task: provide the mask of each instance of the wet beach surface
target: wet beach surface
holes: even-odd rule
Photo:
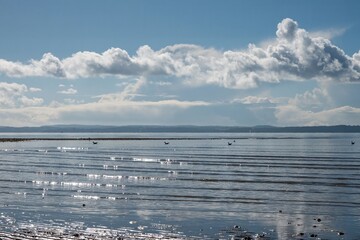
[[[351,144],[351,140],[360,138],[355,134],[207,134],[101,135],[82,135],[60,136],[43,135],[7,137],[12,141],[2,141],[0,149],[0,239],[7,239],[360,239],[360,187],[360,149],[358,144]]]

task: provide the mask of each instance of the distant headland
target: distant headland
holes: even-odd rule
[[[264,125],[251,127],[237,126],[207,126],[185,125],[172,125],[167,126],[161,125],[130,125],[118,126],[96,125],[47,125],[49,126],[29,127],[18,127],[0,126],[0,132],[5,133],[144,133],[148,132],[149,133],[153,132],[158,133],[164,132],[185,133],[261,133],[338,133],[360,133],[360,126],[345,125],[325,126],[292,126],[280,127]]]

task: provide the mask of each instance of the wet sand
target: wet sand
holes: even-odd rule
[[[71,231],[53,228],[23,228],[25,229],[20,229],[10,232],[0,232],[0,240],[34,240],[32,239],[40,240],[51,239],[49,240],[72,239],[95,240],[114,240],[137,239],[141,240],[170,239],[182,240],[213,239],[213,238],[206,237],[206,233],[202,236],[186,236],[176,233],[170,233],[168,232],[163,234],[153,233],[143,233],[138,231],[130,230],[125,231],[96,228],[74,231],[76,230]],[[274,239],[264,234],[255,234],[247,231],[238,226],[235,226],[229,229],[223,231],[224,236],[219,236],[219,239],[233,239],[252,240],[254,239],[259,240],[269,240]]]
[[[11,233],[7,233],[3,232],[5,233],[0,233],[0,239],[5,240],[33,240],[31,239],[42,240],[50,239],[52,240],[69,239],[73,239],[96,240],[109,240],[118,239],[116,240],[125,239],[147,239],[151,240],[160,239],[186,239],[184,238],[177,237],[155,236],[157,235],[152,236],[147,234],[134,234],[125,236],[121,235],[98,235],[78,233],[70,234],[60,234],[52,232],[42,233],[36,232],[38,233],[27,233],[21,232]]]
[[[200,236],[186,236],[179,233],[174,233],[168,232],[160,234],[161,233],[146,233],[132,229],[120,230],[115,230],[99,228],[89,228],[85,230],[74,230],[51,228],[20,228],[14,231],[4,232],[6,231],[0,231],[0,240],[44,240],[48,239],[53,240],[74,239],[91,240],[117,240],[134,239],[145,240],[165,239],[188,240],[213,239],[213,237],[209,237],[204,233]],[[270,240],[279,239],[276,232],[270,232],[254,233],[246,230],[239,226],[236,225],[228,229],[224,229],[218,236],[218,239],[258,240]],[[290,239],[319,239],[319,232],[301,232],[290,237]],[[345,233],[341,232],[328,230],[329,238],[325,239],[345,239]],[[320,235],[324,235],[323,231]]]

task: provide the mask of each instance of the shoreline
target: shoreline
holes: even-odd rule
[[[248,136],[244,137],[240,136],[224,136],[214,137],[208,136],[210,137],[6,137],[0,138],[0,142],[15,142],[38,141],[145,141],[149,140],[152,141],[156,140],[161,141],[184,140],[227,140],[245,140],[249,139],[260,140],[268,140],[287,139],[291,140],[292,139],[327,139],[330,137],[324,136],[307,136],[299,137],[281,136],[277,137],[271,136],[272,137],[262,136]]]
[[[133,141],[154,140],[163,140],[161,141],[170,140],[206,140],[239,139],[248,139],[246,138],[242,138],[220,137],[108,137],[79,137],[81,138],[75,137],[61,137],[47,138],[35,137],[33,138],[29,137],[23,138],[19,138],[13,137],[15,138],[0,138],[0,142],[16,142],[37,141]]]

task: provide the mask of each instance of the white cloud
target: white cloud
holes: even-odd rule
[[[39,88],[38,88],[30,87],[29,90],[31,92],[39,92],[43,90]]]
[[[172,85],[172,83],[167,81],[157,81],[159,82],[154,81],[150,81],[149,84],[152,84],[160,86],[168,86]]]
[[[6,75],[13,77],[39,76],[65,77],[65,73],[63,68],[63,64],[58,58],[54,56],[50,53],[45,53],[41,60],[30,60],[29,63],[25,64],[18,62],[13,62],[2,59],[0,59],[0,72]]]
[[[25,96],[23,96],[19,98],[19,101],[23,107],[32,106],[38,106],[40,105],[44,103],[42,102],[44,102],[42,98],[29,98]]]
[[[75,53],[71,56],[61,60],[49,53],[44,54],[41,60],[31,60],[27,63],[12,62],[0,58],[0,72],[11,77],[44,76],[50,76],[71,79],[93,77],[105,77],[110,75],[144,77],[151,75],[164,75],[176,77],[190,85],[198,85],[213,84],[228,88],[248,89],[256,87],[263,82],[277,83],[283,80],[299,80],[315,79],[320,81],[327,80],[346,82],[360,82],[360,52],[350,56],[346,55],[344,51],[335,45],[327,38],[341,33],[340,29],[326,34],[319,32],[315,34],[300,28],[297,22],[288,18],[283,20],[277,25],[276,40],[271,42],[267,47],[263,46],[259,47],[251,43],[247,49],[236,51],[221,51],[194,45],[177,44],[155,51],[146,45],[139,48],[134,56],[130,56],[125,50],[118,48],[111,48],[102,53],[98,53],[87,51]]]
[[[133,99],[133,97],[138,95],[137,93],[140,88],[146,83],[146,79],[142,77],[138,79],[137,79],[135,83],[127,83],[127,84],[123,90],[122,92],[118,93],[104,94],[96,97],[100,98],[99,102],[119,102]]]
[[[25,95],[29,92],[35,92],[39,90],[36,88],[29,88],[25,85],[23,84],[0,82],[0,107],[3,108],[11,108],[16,107],[33,106],[40,105],[43,103],[43,99],[39,98],[30,98]]]
[[[259,104],[270,103],[274,103],[273,99],[268,97],[249,96],[248,96],[240,99],[235,99],[231,102],[234,103],[251,104]]]
[[[76,89],[72,88],[67,88],[69,89],[58,91],[58,93],[59,93],[67,95],[73,95],[77,93],[78,91]]]
[[[331,102],[331,98],[328,93],[326,89],[325,89],[316,88],[311,91],[306,91],[305,93],[296,95],[295,98],[289,100],[289,105],[294,105],[300,108],[305,109],[311,109],[315,110],[321,108],[326,108]]]

